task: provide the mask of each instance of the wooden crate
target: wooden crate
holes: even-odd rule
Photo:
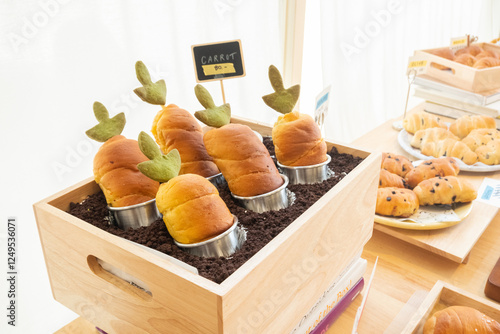
[[[494,90],[500,88],[500,66],[482,69],[476,69],[435,55],[430,52],[438,49],[423,50],[415,51],[414,55],[422,58],[418,59],[426,60],[432,64],[433,63],[447,67],[452,70],[443,70],[430,66],[427,67],[425,74],[439,80],[456,87],[473,92],[481,92]],[[500,46],[489,43],[476,43],[485,50],[493,51],[500,55]]]
[[[92,323],[110,333],[283,333],[291,330],[298,320],[309,310],[331,282],[363,247],[372,235],[373,222],[381,158],[380,154],[374,154],[358,149],[329,142],[328,147],[336,146],[341,153],[347,153],[364,158],[363,162],[276,237],[221,284],[217,284],[153,254],[127,241],[91,225],[67,213],[70,202],[80,202],[89,195],[100,191],[95,182],[90,178],[35,204],[34,209],[54,298]],[[145,282],[151,294],[144,292],[101,268],[95,259],[100,259]],[[234,118],[232,122],[246,124],[265,136],[272,132],[269,126]]]
[[[466,306],[474,308],[492,318],[500,322],[500,305],[491,301],[467,292],[450,284],[440,281],[436,283],[408,323],[408,324],[402,332],[402,334],[422,334],[425,321],[435,312],[450,306],[458,305],[459,306]]]

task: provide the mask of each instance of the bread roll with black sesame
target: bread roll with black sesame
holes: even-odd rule
[[[377,194],[376,213],[380,215],[400,217],[408,217],[418,211],[419,203],[417,196],[412,190],[402,188],[390,187],[385,188],[379,188]]]
[[[445,204],[450,205],[456,203],[463,203],[472,201],[477,197],[477,193],[472,184],[455,176],[448,176],[444,177],[437,177],[422,181],[413,189],[419,200],[420,205],[428,205]]]
[[[476,153],[478,156],[479,161],[485,164],[490,165],[495,165],[500,164],[500,140],[495,140],[489,141],[486,145],[478,147],[476,150]]]
[[[403,126],[406,131],[411,134],[415,134],[419,130],[438,127],[439,128],[447,128],[446,124],[440,120],[440,118],[434,115],[430,114],[426,112],[418,112],[407,115],[403,121]]]
[[[380,174],[379,183],[379,187],[383,188],[387,187],[406,188],[406,184],[404,179],[401,177],[384,169],[381,169]]]
[[[500,139],[500,131],[496,129],[484,128],[479,129],[474,129],[461,141],[465,144],[473,151],[474,151],[481,146],[487,145],[491,141],[498,139]]]
[[[455,176],[459,174],[460,168],[457,162],[452,158],[448,157],[446,158],[442,158],[430,159],[423,162],[408,173],[405,178],[406,183],[409,188],[412,189],[418,185],[421,181],[431,178],[441,176]]]
[[[391,153],[382,153],[382,157],[381,168],[400,176],[403,177],[413,168],[413,166],[410,160],[404,156]]]

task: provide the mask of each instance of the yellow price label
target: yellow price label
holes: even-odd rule
[[[233,63],[222,63],[218,64],[202,65],[203,71],[205,76],[221,74],[226,74],[235,73],[236,71],[234,67]]]
[[[421,60],[417,61],[413,61],[409,62],[408,68],[425,67],[427,65],[427,61],[425,60]]]
[[[453,40],[452,42],[452,46],[462,45],[466,45],[467,43],[467,39],[464,38],[464,39]]]

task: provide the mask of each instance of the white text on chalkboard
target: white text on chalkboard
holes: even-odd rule
[[[207,64],[218,63],[224,61],[234,60],[235,59],[234,57],[237,52],[234,52],[229,54],[225,54],[206,56],[202,56],[201,58],[201,62],[203,65]]]

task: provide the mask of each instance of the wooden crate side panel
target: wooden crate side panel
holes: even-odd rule
[[[300,227],[296,230],[292,229],[283,231],[274,241],[255,255],[260,263],[238,281],[223,297],[224,333],[284,333],[290,331],[321,295],[355,255],[360,251],[371,236],[372,232],[380,165],[380,155],[374,155],[365,160],[363,167],[350,173],[345,180],[345,187],[340,191],[329,193],[323,197],[316,203],[318,210],[309,210],[293,223]]]
[[[55,299],[82,316],[92,323],[110,333],[220,333],[219,296],[150,262],[139,256],[116,246],[117,237],[109,235],[109,239],[99,237],[95,234],[74,225],[57,214],[57,210],[48,205],[39,204],[35,209],[46,262]],[[151,296],[116,277],[114,281],[107,276],[94,273],[89,264],[89,255],[94,256],[143,281],[151,292]]]

